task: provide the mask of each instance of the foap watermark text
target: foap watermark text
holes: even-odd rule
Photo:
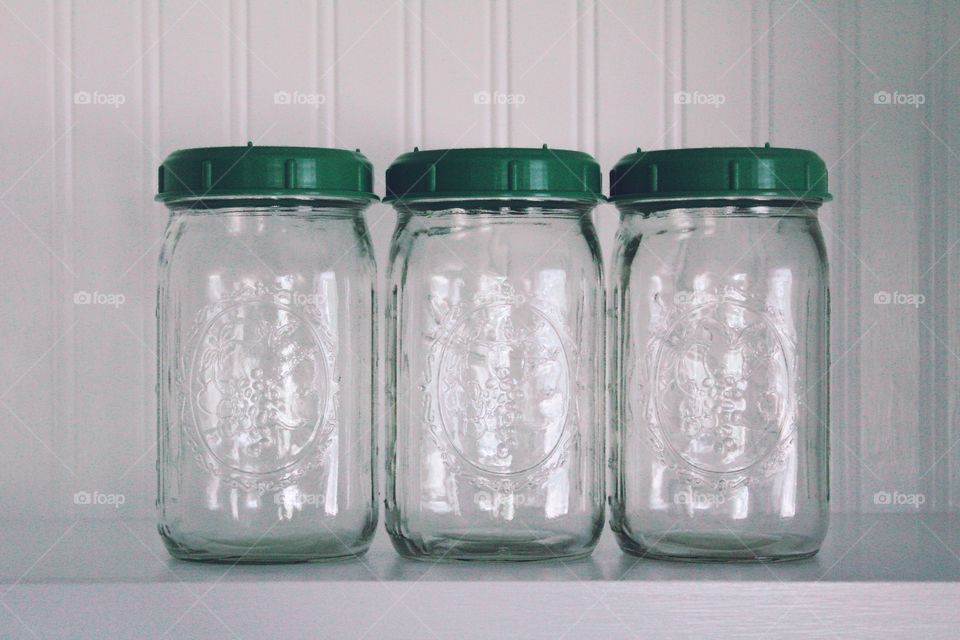
[[[473,102],[478,105],[508,105],[517,108],[526,102],[526,95],[518,93],[507,93],[483,91],[479,91],[473,94]]]
[[[281,90],[274,93],[273,100],[274,104],[288,106],[308,106],[317,109],[326,102],[326,98],[324,94],[316,93],[308,93],[297,91],[290,92]]]
[[[711,493],[689,490],[682,490],[674,494],[674,503],[678,505],[689,505],[696,509],[706,509],[721,505],[726,501],[725,496],[717,493]]]
[[[73,100],[74,104],[78,105],[105,106],[110,106],[114,108],[118,108],[127,102],[125,94],[119,93],[108,93],[97,91],[79,91],[74,93]]]
[[[121,493],[104,493],[97,491],[79,491],[74,494],[73,500],[75,505],[82,506],[111,506],[118,509],[125,503],[125,495]]]
[[[908,293],[896,291],[891,292],[887,291],[877,291],[874,295],[874,304],[879,305],[910,306],[917,308],[925,303],[925,295],[918,293]]]
[[[726,102],[726,98],[724,94],[718,93],[705,93],[698,91],[691,92],[681,91],[674,94],[674,103],[679,105],[698,106],[711,106],[717,109]]]
[[[273,500],[275,504],[290,508],[301,509],[309,507],[318,508],[325,505],[326,501],[326,497],[322,494],[306,493],[297,493],[290,495],[281,491],[275,494]]]
[[[74,304],[79,305],[91,305],[110,306],[117,308],[125,303],[125,296],[121,293],[107,293],[95,291],[91,292],[81,290],[74,293],[73,300]]]
[[[890,91],[878,91],[874,93],[873,100],[874,104],[879,105],[910,106],[917,109],[922,105],[926,103],[926,98],[925,94],[902,93],[898,91],[888,92]]]
[[[926,501],[926,496],[922,493],[902,493],[898,491],[879,491],[874,494],[873,501],[875,505],[881,506],[904,507],[912,507],[918,510]]]

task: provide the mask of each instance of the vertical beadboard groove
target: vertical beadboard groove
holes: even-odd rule
[[[337,143],[336,114],[337,92],[337,40],[336,15],[337,9],[335,0],[327,0],[318,6],[318,43],[319,55],[313,57],[319,57],[322,61],[323,76],[320,80],[316,91],[324,96],[325,100],[316,117],[322,117],[324,125],[320,127],[323,145],[331,147],[343,146]]]
[[[423,84],[423,30],[423,11],[422,0],[405,0],[402,23],[403,27],[403,51],[404,67],[402,88],[403,98],[402,110],[404,115],[403,138],[403,149],[408,152],[412,147],[423,144],[424,135],[423,116],[424,91]]]
[[[960,129],[960,111],[953,102],[954,108],[943,107],[943,132],[953,132],[953,136],[947,135],[945,139],[953,148],[953,153],[949,152],[943,167],[944,174],[941,183],[943,206],[950,252],[944,259],[946,315],[950,329],[944,338],[952,354],[960,352],[960,324],[957,319],[960,314],[960,271],[957,249],[953,243],[960,241],[960,158],[956,158],[958,136]],[[950,366],[945,373],[952,382],[950,393],[941,401],[946,404],[945,415],[949,426],[944,463],[949,471],[949,503],[944,507],[955,512],[960,510],[960,396],[957,383],[960,378],[960,360],[950,357]],[[939,63],[944,65],[941,97],[946,101],[948,93],[960,84],[960,67],[955,58],[952,65],[943,60]],[[947,33],[951,38],[960,34],[960,17],[945,4],[943,22]]]
[[[918,309],[921,324],[919,328],[920,370],[920,436],[918,461],[921,475],[917,490],[928,493],[925,509],[934,511],[948,508],[950,501],[950,461],[943,456],[944,447],[953,442],[948,411],[949,386],[952,355],[948,352],[950,317],[948,267],[950,262],[941,258],[949,249],[948,204],[946,198],[948,180],[946,148],[921,126],[923,152],[917,169],[920,192],[918,200],[919,256],[928,262],[920,262],[920,280],[915,286],[926,295],[925,304]],[[923,80],[921,92],[928,98],[921,116],[934,131],[948,132],[943,104],[947,90],[945,73],[946,65],[934,64],[950,44],[947,37],[948,17],[942,4],[930,2],[926,8],[926,44],[924,68],[930,70]]]
[[[957,323],[955,316],[951,314],[952,300],[957,288],[951,286],[950,271],[950,260],[943,260],[939,266],[936,284],[938,295],[938,306],[935,318],[940,323],[935,327],[948,348],[940,350],[942,366],[937,369],[939,388],[934,395],[937,411],[935,419],[942,427],[943,445],[934,448],[934,455],[940,456],[944,447],[950,448],[960,437],[957,420],[952,419],[950,396],[956,385],[958,362],[953,356],[959,346],[951,339]],[[932,196],[931,209],[938,216],[937,227],[940,231],[937,237],[941,247],[938,257],[949,251],[951,224],[956,219],[957,209],[956,201],[950,197],[950,186],[957,187],[950,174],[951,161],[956,168],[958,160],[951,157],[949,150],[933,139],[930,144],[937,154],[933,175],[938,179],[929,186]],[[950,83],[948,62],[939,61],[934,81],[935,119],[930,125],[949,139],[949,132],[956,132],[956,126],[950,122],[950,116],[956,117],[956,108],[948,108],[947,96],[957,87]],[[943,474],[936,478],[941,488],[940,501],[937,505],[939,511],[949,511],[954,505],[958,479],[957,448],[955,447],[939,463]],[[941,10],[937,23],[941,30],[940,39],[943,52],[954,43],[949,38],[951,21],[957,25],[956,11],[950,11],[947,4],[940,4]]]
[[[495,47],[494,38],[495,33],[494,22],[494,0],[488,0],[484,5],[485,44],[486,43],[485,67],[484,71],[487,91],[492,91],[494,84]],[[487,111],[487,119],[484,129],[484,145],[489,146],[494,146],[494,139],[495,117],[491,104]]]
[[[663,0],[662,11],[664,23],[663,44],[664,48],[662,58],[664,62],[661,81],[664,105],[664,119],[661,132],[664,146],[675,148],[683,145],[685,140],[685,112],[675,99],[675,94],[685,89],[685,31],[684,22],[685,0]]]
[[[772,50],[773,37],[772,26],[772,0],[762,2],[754,2],[751,6],[750,42],[754,44],[751,50],[751,81],[750,118],[751,144],[761,145],[771,138],[771,127],[773,107],[772,92],[774,86],[773,77],[774,70]]]
[[[243,144],[250,138],[249,127],[250,78],[249,71],[249,0],[228,1],[230,32],[226,35],[229,39],[229,60],[230,96],[231,104],[228,137],[234,144]]]
[[[54,240],[53,253],[62,258],[71,268],[75,263],[74,176],[74,150],[72,129],[74,124],[73,83],[74,40],[73,27],[74,3],[70,2],[52,2],[53,30],[53,52],[50,56],[51,75],[53,82],[53,124],[52,139],[54,162],[54,197],[55,209],[52,213],[55,223],[50,227],[59,231]],[[73,332],[65,337],[53,371],[52,404],[52,433],[60,434],[48,444],[62,461],[74,470],[78,467],[76,455],[79,450],[80,434],[75,424],[77,388],[76,381],[77,343],[74,337],[82,327],[74,327]],[[74,325],[76,313],[72,298],[77,284],[73,275],[52,255],[51,264],[54,281],[53,291],[54,331],[61,332]],[[50,464],[45,466],[53,470],[52,489],[63,492],[70,484],[62,466]],[[53,512],[63,513],[62,502],[56,501]]]
[[[834,251],[831,280],[832,300],[832,323],[840,327],[832,333],[836,339],[831,341],[831,352],[833,359],[845,353],[843,365],[831,371],[831,426],[832,472],[831,488],[834,508],[861,510],[865,506],[862,494],[863,474],[868,473],[859,459],[864,425],[861,416],[860,363],[860,346],[847,350],[861,339],[862,327],[859,310],[862,298],[860,256],[861,159],[860,145],[856,145],[836,168],[835,203],[837,235],[846,240],[846,251]],[[841,154],[856,141],[861,131],[862,78],[860,64],[842,46],[838,51],[838,67],[841,73],[839,147]],[[845,3],[840,6],[840,39],[852,47],[856,56],[860,57],[861,41],[859,7],[856,3]]]
[[[310,6],[309,20],[311,25],[310,36],[310,50],[321,52],[324,21],[322,17],[321,0],[314,0]],[[313,93],[323,93],[321,88],[323,81],[321,75],[329,62],[325,59],[321,60],[322,55],[309,56],[309,75],[312,83],[310,88]],[[309,144],[319,146],[326,143],[321,141],[327,138],[322,134],[323,128],[322,124],[323,116],[321,109],[316,109],[309,120]]]
[[[775,96],[775,66],[773,62],[776,60],[775,54],[776,42],[774,30],[774,12],[773,10],[774,0],[770,0],[768,5],[767,16],[768,23],[767,28],[769,32],[768,36],[767,57],[770,62],[767,69],[766,86],[767,92],[765,97],[767,109],[766,118],[766,130],[765,134],[768,139],[773,139],[775,132],[775,122],[774,117],[776,101]]]
[[[163,97],[164,93],[163,72],[164,48],[162,41],[158,43],[156,47],[155,80],[156,90],[155,137],[155,151],[158,155],[162,153],[167,149],[164,143],[164,133],[162,125],[163,121]],[[156,15],[156,21],[159,41],[159,35],[163,22],[164,10],[162,0],[156,0],[157,4]]]
[[[917,477],[912,479],[916,485],[914,490],[926,494],[925,511],[937,502],[935,478],[939,475],[938,469],[933,468],[923,477],[923,469],[933,463],[931,447],[941,427],[933,421],[936,410],[929,401],[932,394],[928,395],[936,384],[935,368],[939,349],[936,338],[930,331],[936,332],[936,321],[929,310],[937,307],[937,298],[934,288],[928,285],[936,282],[936,267],[927,272],[927,262],[932,268],[936,244],[935,225],[937,216],[929,209],[932,199],[929,193],[931,163],[930,133],[921,129],[920,150],[915,168],[918,188],[917,199],[917,282],[911,283],[914,290],[928,292],[926,303],[917,309],[918,325],[916,340],[919,357],[917,412],[919,423],[928,427],[918,433]],[[924,29],[926,42],[921,63],[927,68],[932,61],[931,50],[940,43],[931,41],[935,36],[928,21]],[[931,111],[928,101],[917,115],[929,123]],[[931,84],[929,76],[919,89],[929,97]],[[932,2],[926,6],[925,14],[928,18],[932,13]]]
[[[153,209],[152,195],[156,187],[156,160],[153,153],[161,154],[160,127],[160,82],[159,61],[161,44],[146,55],[140,65],[139,78],[141,94],[141,138],[150,148],[141,150],[141,190],[146,211]],[[160,381],[156,379],[157,363],[146,349],[141,349],[141,375],[144,393],[140,400],[144,422],[139,443],[139,452],[148,451],[156,442],[155,419],[156,411],[154,385]],[[154,269],[144,268],[140,270],[139,288],[143,302],[140,331],[145,343],[156,346],[156,341],[147,339],[155,333],[156,274]],[[144,0],[140,3],[141,31],[140,51],[144,51],[160,38],[160,0]],[[156,240],[153,232],[160,224],[142,224],[140,228],[140,246],[151,246]],[[152,512],[137,514],[145,517],[150,516]],[[145,259],[155,261],[154,254]],[[145,490],[151,489],[148,483]]]
[[[510,72],[510,5],[509,0],[491,0],[491,85],[489,89],[492,92],[500,92],[508,94],[512,92]],[[512,137],[511,113],[512,109],[505,105],[490,105],[491,118],[492,146],[510,146]]]
[[[577,0],[575,10],[578,17],[577,30],[576,62],[577,68],[577,139],[578,149],[593,155],[597,155],[597,49],[597,2],[583,8],[591,0]]]

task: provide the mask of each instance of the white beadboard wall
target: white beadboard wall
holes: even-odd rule
[[[635,148],[762,144],[813,148],[828,162],[834,200],[821,215],[832,264],[832,503],[835,511],[956,511],[960,506],[960,213],[957,205],[960,180],[960,6],[954,1],[563,0],[360,0],[0,0],[0,337],[0,488],[5,517],[45,515],[104,518],[152,516],[155,489],[154,304],[157,256],[166,214],[152,199],[158,162],[176,147],[245,143],[360,147],[375,163],[381,195],[383,171],[396,155],[413,147],[550,144],[593,152],[606,172],[619,157]],[[367,215],[382,267],[395,218],[389,207],[375,205]],[[607,257],[611,251],[617,212],[606,205],[595,214]],[[76,491],[124,495],[122,507],[74,505]],[[877,491],[923,494],[920,506],[875,504]],[[922,106],[875,104],[876,91],[923,95]],[[874,304],[878,291],[924,295],[920,306]],[[722,95],[723,104],[677,104],[675,94]],[[81,292],[118,295],[121,305],[75,303]],[[478,91],[507,95],[514,104],[493,106],[474,103]],[[277,91],[315,96],[314,104],[275,104]],[[109,104],[84,104],[75,98],[81,91]]]

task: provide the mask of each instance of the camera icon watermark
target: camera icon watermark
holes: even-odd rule
[[[917,109],[922,105],[926,103],[926,98],[925,94],[913,94],[901,93],[897,91],[890,92],[881,90],[874,93],[873,98],[874,104],[880,105],[911,106]]]
[[[880,506],[909,506],[918,509],[926,502],[926,496],[922,493],[901,493],[897,491],[890,492],[888,491],[879,491],[874,494],[873,499],[874,504]]]
[[[326,102],[326,98],[324,94],[316,93],[308,93],[297,91],[290,92],[282,90],[274,92],[273,99],[274,104],[288,106],[308,106],[317,109]]]
[[[118,509],[126,502],[125,495],[121,493],[102,493],[98,491],[88,492],[90,491],[79,491],[74,494],[73,499],[74,504],[80,506],[111,506]]]
[[[119,93],[106,93],[98,91],[79,91],[74,93],[73,100],[74,104],[79,105],[106,106],[111,106],[117,109],[127,101],[125,94]]]
[[[910,306],[916,308],[925,303],[925,295],[918,293],[908,293],[896,291],[891,292],[887,291],[878,291],[874,293],[873,301],[875,305],[887,305]]]
[[[117,309],[125,303],[125,296],[121,293],[104,293],[96,291],[92,292],[81,290],[74,293],[73,298],[74,305],[90,305],[111,306]]]
[[[719,93],[705,93],[697,91],[691,92],[681,91],[674,94],[674,103],[678,105],[689,106],[711,106],[717,109],[726,102],[726,98],[725,94]]]
[[[507,105],[517,108],[526,102],[526,95],[518,93],[508,93],[484,91],[474,92],[473,99],[474,104],[481,105]]]

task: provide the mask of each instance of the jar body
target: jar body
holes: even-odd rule
[[[639,555],[680,559],[729,561],[778,560],[813,556],[822,542],[828,522],[828,439],[829,301],[826,254],[814,207],[751,204],[718,206],[647,209],[622,204],[611,306],[611,462],[614,478],[611,525],[623,550]]]
[[[171,554],[179,558],[210,561],[277,562],[308,561],[359,554],[366,550],[377,525],[374,439],[376,359],[375,264],[360,206],[294,204],[227,206],[213,209],[173,208],[161,257],[161,282],[158,292],[158,488],[159,530]]]
[[[398,551],[409,558],[529,560],[590,554],[603,527],[604,489],[604,443],[602,386],[604,338],[602,269],[597,240],[588,208],[502,208],[402,210],[391,253],[387,337],[388,375],[387,528]]]

